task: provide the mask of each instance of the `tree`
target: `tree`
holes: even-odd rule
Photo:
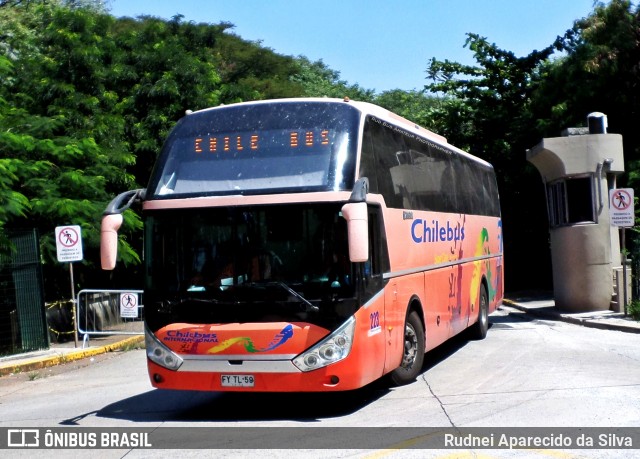
[[[0,30],[4,32],[2,62],[11,64],[2,66],[2,98],[0,124],[0,156],[9,173],[4,181],[10,183],[14,205],[3,226],[7,230],[28,225],[39,229],[41,249],[45,262],[46,294],[59,299],[61,268],[56,262],[54,228],[59,225],[76,223],[82,226],[86,263],[89,267],[97,257],[100,217],[114,190],[131,187],[134,177],[124,172],[135,160],[127,150],[122,137],[124,125],[117,106],[118,96],[109,86],[111,80],[107,71],[114,49],[105,38],[114,19],[83,8],[69,9],[54,4],[34,2],[26,7],[20,6],[0,11]],[[136,263],[140,258],[124,238],[120,248],[124,263]],[[125,232],[140,227],[140,219],[130,211],[125,216]]]
[[[7,157],[0,147],[0,255],[8,255],[11,246],[4,226],[13,219],[25,217],[30,210],[30,204],[28,198],[18,191],[19,187],[19,178],[18,173],[25,168],[24,162],[17,158]],[[20,145],[23,141],[22,136],[5,129],[0,125],[0,145],[7,144]],[[0,124],[9,116],[12,109],[5,99],[0,96]],[[0,56],[0,75],[10,76],[12,67],[11,63],[5,56]]]
[[[221,103],[231,103],[252,100],[257,100],[292,97],[300,95],[300,87],[291,78],[299,71],[294,58],[277,54],[272,49],[262,46],[260,41],[246,41],[232,33],[228,32],[221,35],[213,50],[217,59],[217,65],[220,70],[222,87],[221,96]],[[234,27],[228,23],[221,23],[229,30]]]
[[[374,91],[365,89],[356,84],[352,85],[345,81],[340,79],[340,73],[330,68],[321,60],[311,62],[306,56],[299,56],[297,59],[298,68],[296,73],[291,76],[291,80],[300,85],[301,91],[297,96],[308,97],[320,97],[343,98],[348,97],[354,100],[370,102],[374,99]]]
[[[588,114],[597,110],[608,115],[610,131],[623,134],[626,161],[640,160],[640,133],[637,128],[640,121],[640,93],[639,89],[640,73],[640,7],[634,7],[629,0],[612,0],[608,5],[599,4],[591,15],[575,22],[574,27],[567,32],[560,45],[566,56],[546,64],[543,70],[544,74],[534,94],[534,110],[539,124],[546,134],[567,127],[584,125]]]
[[[148,182],[151,171],[163,142],[172,126],[188,111],[217,105],[220,101],[221,84],[212,49],[225,27],[202,24],[183,23],[180,15],[169,21],[144,16],[138,20],[119,19],[113,27],[113,44],[118,50],[110,67],[113,87],[118,96],[118,109],[124,116],[124,137],[137,162],[132,169],[137,182],[144,185]],[[126,187],[118,191],[126,191]]]
[[[419,125],[439,133],[444,130],[444,126],[439,123],[440,119],[434,116],[434,112],[440,106],[441,102],[437,97],[428,95],[427,96],[426,91],[406,91],[398,89],[386,91],[374,97],[373,102]]]
[[[567,55],[545,66],[544,77],[534,95],[533,105],[539,125],[547,132],[557,131],[561,128],[584,125],[588,114],[597,111],[605,113],[608,118],[608,132],[622,134],[626,173],[618,178],[618,185],[637,188],[640,184],[640,132],[637,127],[640,123],[640,7],[627,0],[612,0],[606,5],[599,3],[591,15],[575,22],[574,27],[567,33],[562,42],[562,49]],[[636,231],[629,245],[636,258],[640,250],[640,234]]]

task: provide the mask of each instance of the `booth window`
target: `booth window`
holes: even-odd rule
[[[547,194],[550,226],[553,227],[563,226],[580,223],[596,223],[596,216],[594,200],[593,176],[568,177],[547,185]]]

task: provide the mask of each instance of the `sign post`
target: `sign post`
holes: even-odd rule
[[[57,258],[59,262],[69,262],[70,277],[71,285],[71,294],[74,334],[74,343],[76,348],[78,344],[77,325],[77,311],[75,295],[73,268],[73,262],[83,260],[83,254],[81,228],[79,225],[71,225],[67,226],[60,226],[55,228],[55,234],[57,253]]]
[[[623,296],[625,317],[627,314],[627,262],[625,243],[625,228],[634,226],[635,215],[634,206],[634,192],[633,188],[620,188],[618,189],[610,189],[609,194],[610,220],[612,226],[616,226],[620,228],[620,238],[623,268],[623,286],[624,294]]]

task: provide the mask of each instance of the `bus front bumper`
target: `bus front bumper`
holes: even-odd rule
[[[307,372],[303,372],[296,368],[291,361],[283,361],[253,362],[249,367],[228,362],[201,361],[195,365],[184,365],[178,371],[168,370],[147,359],[149,376],[153,387],[161,389],[208,391],[261,392],[319,392],[352,390],[360,387],[375,379],[349,370],[348,359],[326,367]],[[211,367],[211,363],[215,366],[224,365],[224,369]],[[264,369],[268,364],[269,372]]]

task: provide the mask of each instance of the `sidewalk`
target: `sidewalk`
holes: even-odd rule
[[[83,343],[81,336],[77,344],[73,341],[62,343],[53,343],[49,349],[4,357],[0,357],[0,377],[15,373],[28,372],[77,360],[138,345],[144,346],[144,337],[140,335],[115,335],[91,337],[88,343]],[[606,310],[602,311],[583,313],[567,313],[556,309],[552,293],[523,293],[510,295],[504,301],[504,305],[517,309],[533,316],[549,320],[566,322],[587,327],[614,330],[633,333],[640,333],[640,323],[621,313]]]
[[[144,345],[144,335],[121,335],[115,334],[92,337],[84,344],[81,335],[77,343],[73,340],[68,342],[51,344],[49,349],[30,352],[8,356],[0,357],[0,377],[11,374],[29,372],[98,355],[123,349]]]
[[[592,328],[614,330],[632,333],[640,333],[640,322],[636,321],[629,316],[625,316],[625,314],[608,310],[580,313],[572,313],[562,311],[556,308],[552,293],[531,293],[513,294],[504,299],[503,305],[515,308],[528,314],[536,317],[550,320],[561,321]]]

